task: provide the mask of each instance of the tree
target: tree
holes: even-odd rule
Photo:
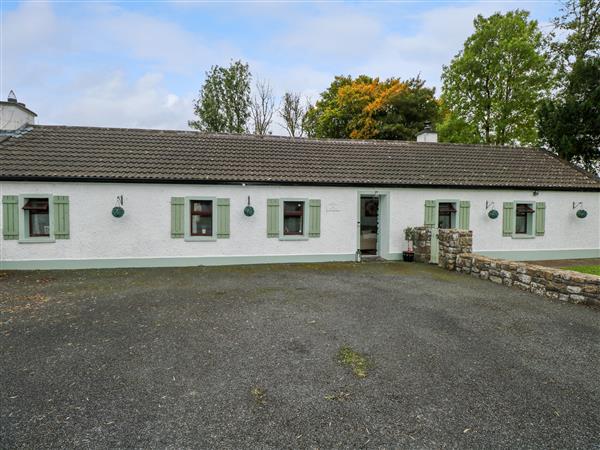
[[[362,75],[355,79],[349,76],[337,76],[315,105],[307,112],[307,127],[309,135],[319,137],[365,139],[397,139],[414,140],[418,132],[422,130],[425,122],[436,122],[438,115],[438,104],[434,97],[434,89],[424,87],[425,82],[418,77],[404,81],[393,77],[382,82],[377,78]]]
[[[443,112],[443,118],[436,128],[438,135],[438,140],[441,142],[459,143],[470,144],[478,144],[482,142],[479,134],[475,125],[467,122],[463,119],[457,117],[450,111],[447,110]]]
[[[529,19],[529,12],[518,10],[503,14],[497,13],[486,19],[480,15],[474,20],[475,31],[466,41],[463,48],[453,59],[449,66],[444,66],[442,77],[443,84],[442,101],[452,114],[453,120],[472,125],[474,134],[470,139],[490,144],[534,144],[537,140],[536,113],[542,98],[546,96],[552,84],[550,63],[546,50],[547,42],[538,28],[537,22]]]
[[[251,75],[248,65],[236,60],[227,68],[214,65],[206,74],[206,79],[197,99],[194,112],[199,120],[187,122],[190,127],[206,132],[244,133],[247,128],[247,123],[250,116],[250,108],[251,104],[250,91]]]
[[[590,170],[597,168],[600,160],[600,57],[577,60],[568,76],[565,90],[555,99],[545,101],[540,109],[539,118],[540,135],[543,143],[558,154],[562,158],[576,163]]]
[[[292,92],[286,92],[283,97],[279,111],[280,116],[283,120],[283,125],[290,137],[301,137],[304,133],[305,116],[307,109],[307,107],[303,105],[300,94]]]
[[[274,111],[274,101],[272,89],[266,81],[257,80],[256,85],[256,93],[253,98],[251,105],[251,114],[254,130],[254,134],[259,135],[266,135],[269,131]]]
[[[558,34],[567,34],[557,38],[552,42],[551,47],[556,58],[561,75],[566,76],[572,64],[583,59],[600,56],[600,0],[564,0],[561,10],[562,15],[553,19],[555,29],[553,33],[554,38]]]

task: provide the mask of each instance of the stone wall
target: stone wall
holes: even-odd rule
[[[413,230],[412,239],[414,251],[415,259],[416,262],[429,263],[431,258],[431,233],[432,229],[428,227],[414,227]]]
[[[457,256],[460,254],[472,252],[472,231],[468,230],[450,229],[438,229],[439,251],[438,266],[452,271],[455,270]]]
[[[490,258],[470,253],[464,253],[456,256],[454,269],[449,269],[500,284],[521,289],[544,297],[575,303],[600,306],[600,277],[567,270],[550,268],[527,263]]]

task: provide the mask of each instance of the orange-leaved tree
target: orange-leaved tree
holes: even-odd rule
[[[306,122],[309,135],[316,137],[364,139],[395,139],[412,140],[423,127],[425,122],[437,122],[439,105],[434,97],[434,89],[424,87],[424,81],[417,77],[409,80],[403,81],[398,78],[390,78],[383,81],[363,75],[355,79],[349,76],[336,77],[330,86],[312,108],[308,111]]]

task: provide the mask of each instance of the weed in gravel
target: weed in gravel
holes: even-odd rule
[[[340,363],[351,367],[354,374],[357,378],[366,378],[368,374],[368,368],[370,367],[370,363],[366,357],[347,346],[342,346],[338,352],[338,360]]]
[[[328,394],[323,397],[327,400],[338,401],[344,401],[350,399],[351,393],[343,390],[339,390],[341,391],[332,394]]]
[[[250,392],[257,404],[261,405],[265,405],[266,403],[266,390],[259,387],[253,387]]]

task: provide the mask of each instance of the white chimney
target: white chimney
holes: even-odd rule
[[[417,134],[417,142],[436,143],[438,142],[438,137],[437,132],[433,131],[432,127],[430,122],[425,122],[425,125],[424,130]]]
[[[25,126],[34,124],[37,114],[27,108],[24,103],[19,103],[13,91],[11,90],[6,101],[0,101],[0,131],[13,131]]]

